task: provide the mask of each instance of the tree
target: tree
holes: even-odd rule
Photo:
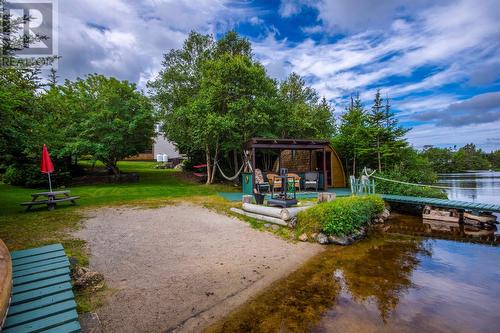
[[[330,138],[334,131],[334,119],[332,113],[332,108],[324,98],[320,100],[319,95],[316,90],[307,86],[304,79],[295,73],[291,73],[286,79],[280,83],[278,93],[279,105],[273,117],[273,125],[279,138]]]
[[[496,169],[500,169],[500,150],[495,150],[497,151],[492,151],[489,155],[488,153],[488,158],[493,168],[494,167]]]
[[[364,159],[369,146],[367,130],[368,117],[360,99],[359,94],[355,94],[355,98],[351,96],[351,102],[345,113],[341,115],[340,122],[337,135],[332,140],[333,143],[338,152],[345,158],[345,163],[348,171],[350,165],[352,165],[351,172],[352,175],[356,175],[357,167],[357,162]]]
[[[137,91],[135,85],[125,81],[120,81],[114,78],[107,78],[101,75],[93,74],[83,79],[78,78],[75,82],[66,81],[64,85],[59,88],[59,92],[64,98],[64,102],[71,111],[74,120],[73,124],[67,124],[76,137],[74,142],[71,146],[72,151],[78,154],[90,154],[107,166],[116,175],[120,174],[117,165],[118,161],[130,156],[136,155],[147,148],[151,147],[154,134],[155,119],[152,106],[148,98]]]
[[[421,154],[423,157],[427,158],[435,172],[444,173],[451,172],[455,171],[453,164],[453,156],[454,154],[450,148],[444,148],[432,147],[423,151]]]
[[[185,40],[181,49],[172,50],[165,54],[162,64],[162,69],[156,79],[148,82],[148,84],[153,102],[158,106],[159,112],[159,118],[162,123],[162,132],[178,146],[179,150],[190,154],[198,149],[193,143],[194,137],[190,128],[192,125],[190,118],[186,117],[182,110],[186,110],[186,106],[190,104],[199,91],[202,77],[201,76],[202,66],[206,60],[212,58],[215,46],[212,36],[191,32],[186,40]],[[194,119],[195,123],[202,119]]]
[[[207,184],[212,183],[216,173],[216,165],[223,166],[233,165],[235,172],[238,168],[238,156],[242,156],[243,143],[253,136],[278,137],[329,137],[333,131],[333,121],[330,107],[326,100],[320,100],[317,92],[306,86],[304,80],[295,74],[280,84],[278,93],[277,82],[268,77],[262,64],[253,59],[250,42],[232,30],[215,42],[211,36],[191,33],[181,49],[168,52],[165,56],[162,69],[158,77],[148,85],[154,100],[159,110],[165,136],[177,144],[180,150],[185,152],[192,157],[203,155],[207,166]]]
[[[390,156],[395,156],[399,150],[407,146],[407,143],[403,136],[410,130],[400,127],[393,113],[391,112],[389,99],[387,96],[384,106],[379,89],[377,89],[373,105],[368,115],[368,122],[369,134],[371,143],[370,152],[376,154],[377,168],[380,173],[382,170],[382,159],[386,160]]]
[[[492,166],[481,149],[477,149],[473,143],[469,143],[462,147],[454,154],[453,159],[454,167],[456,171],[477,170],[481,170],[488,169]]]

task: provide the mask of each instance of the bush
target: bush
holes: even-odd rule
[[[33,187],[40,186],[48,182],[43,176],[40,171],[38,166],[33,164],[23,164],[21,165],[11,165],[7,168],[5,173],[3,177],[3,181],[8,184],[18,186],[24,186]]]
[[[297,230],[297,234],[321,232],[327,235],[333,235],[342,236],[351,234],[362,226],[368,223],[374,216],[383,212],[384,208],[384,202],[379,196],[373,195],[368,196],[355,196],[344,198],[339,198],[331,202],[318,204],[318,205],[300,213],[298,217]]]
[[[442,190],[435,188],[401,184],[382,180],[376,179],[376,192],[378,193],[398,195],[423,197],[447,199],[446,193]],[[420,175],[416,175],[412,173],[405,173],[394,171],[375,174],[379,176],[390,179],[412,183],[435,183],[435,177],[428,176],[426,177]]]

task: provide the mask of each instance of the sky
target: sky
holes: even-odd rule
[[[414,0],[410,1],[336,0],[231,1],[217,0],[73,0],[59,2],[59,54],[58,73],[61,79],[73,79],[89,73],[100,73],[137,83],[138,87],[146,90],[146,83],[159,72],[163,55],[173,48],[179,48],[191,29],[218,37],[232,29],[251,40],[255,58],[262,62],[270,76],[282,81],[291,71],[299,74],[335,107],[336,116],[342,113],[351,94],[359,93],[366,107],[370,107],[377,89],[390,98],[393,110],[402,125],[411,128],[407,135],[408,141],[417,148],[429,145],[444,147],[461,146],[471,141],[486,151],[500,149],[500,0]]]

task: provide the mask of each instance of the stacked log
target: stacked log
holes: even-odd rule
[[[271,207],[259,205],[248,203],[243,203],[242,207],[243,209],[232,208],[231,211],[243,215],[254,218],[260,220],[272,223],[285,226],[294,226],[295,224],[296,218],[300,211],[301,212],[313,206],[294,207],[284,208]]]

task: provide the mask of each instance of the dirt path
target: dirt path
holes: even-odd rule
[[[90,264],[93,269],[103,273],[109,286],[118,290],[98,312],[105,332],[135,332],[198,331],[227,314],[232,309],[277,279],[294,270],[301,263],[321,250],[320,246],[305,243],[291,244],[269,233],[255,230],[245,223],[236,219],[221,215],[201,207],[184,204],[154,209],[109,208],[94,211],[76,236],[87,241],[91,253]]]

